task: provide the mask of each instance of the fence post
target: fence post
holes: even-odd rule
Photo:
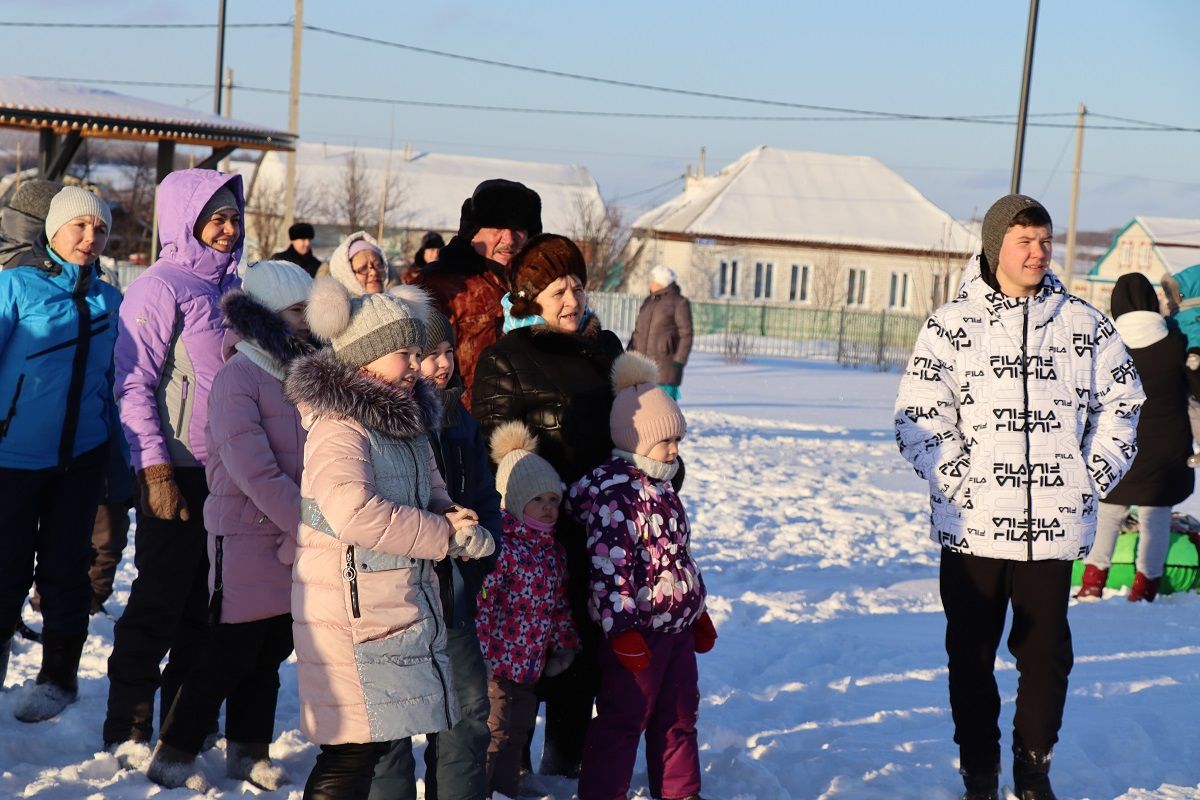
[[[877,369],[881,371],[884,369],[885,337],[886,333],[886,309],[881,310],[879,332],[877,358]]]
[[[846,308],[844,305],[840,311],[838,338],[837,355],[836,360],[839,364],[843,363],[844,340],[846,319]]]

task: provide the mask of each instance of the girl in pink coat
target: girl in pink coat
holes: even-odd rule
[[[223,295],[220,306],[227,328],[224,366],[217,372],[209,395],[206,475],[210,492],[203,509],[208,541],[211,631],[205,648],[177,695],[146,773],[153,781],[170,788],[185,786],[199,792],[207,791],[207,780],[194,764],[208,732],[206,725],[226,702],[226,774],[272,792],[287,781],[283,771],[269,762],[268,748],[273,736],[280,663],[293,651],[290,606],[291,570],[300,518],[300,478],[305,434],[297,409],[284,396],[283,377],[293,359],[315,351],[304,312],[313,281],[301,267],[280,260],[254,263],[243,275],[242,288]]]
[[[490,674],[488,685],[491,739],[486,762],[489,790],[515,798],[518,794],[522,755],[536,723],[537,700],[533,685],[543,674],[553,677],[567,669],[580,647],[566,595],[566,553],[553,534],[562,498],[562,482],[552,466],[535,453],[536,440],[522,421],[510,421],[496,428],[489,439],[493,459],[498,465],[495,484],[500,492],[503,517],[503,545],[494,570],[486,576],[478,601],[477,631]]]
[[[336,280],[317,279],[307,308],[311,330],[331,346],[297,361],[286,378],[286,395],[297,405],[308,433],[300,490],[300,523],[291,597],[302,732],[322,748],[305,788],[304,798],[366,798],[377,762],[395,740],[450,729],[458,717],[434,562],[447,557],[482,558],[493,552],[493,540],[474,512],[451,504],[425,432],[441,419],[435,391],[419,377],[428,300],[421,290],[405,286],[395,294],[366,294],[352,298]]]

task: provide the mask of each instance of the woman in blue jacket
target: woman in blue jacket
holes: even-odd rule
[[[17,263],[0,272],[0,506],[7,520],[0,533],[0,680],[6,672],[11,639],[32,581],[39,586],[44,627],[42,665],[34,687],[17,699],[13,714],[21,721],[34,722],[52,718],[77,697],[77,668],[87,633],[91,594],[88,574],[91,532],[103,485],[111,430],[116,423],[113,389],[113,356],[120,291],[99,279],[98,258],[107,242],[112,219],[107,205],[92,193],[77,187],[63,188],[51,202],[43,234]]]

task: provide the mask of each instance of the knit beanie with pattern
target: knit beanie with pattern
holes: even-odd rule
[[[667,438],[684,436],[686,432],[686,421],[677,403],[657,385],[658,368],[654,362],[637,352],[627,352],[615,360],[612,369],[612,382],[615,396],[610,416],[610,434],[616,447],[640,455],[646,455],[653,446]]]
[[[558,474],[550,463],[535,453],[537,441],[522,421],[509,421],[498,426],[491,434],[489,444],[493,460],[498,464],[496,476],[496,487],[501,496],[501,507],[517,518],[522,518],[525,505],[540,494],[552,492],[562,496],[562,483]]]
[[[253,263],[248,266],[242,276],[242,289],[248,294],[273,312],[277,313],[295,304],[307,301],[314,282],[306,271],[291,262],[266,260]]]
[[[425,326],[425,346],[422,352],[422,358],[427,357],[442,342],[448,342],[452,350],[458,348],[453,328],[447,317],[435,308],[431,307],[427,316]]]
[[[320,278],[314,282],[306,313],[312,333],[323,340],[329,341],[338,360],[355,370],[398,349],[413,347],[422,350],[425,342],[425,322],[429,308],[429,297],[420,289],[410,286],[399,286],[387,293],[367,294],[352,298],[347,290],[334,278]]]
[[[999,256],[1004,237],[1014,218],[1023,211],[1032,208],[1040,209],[1049,219],[1049,214],[1040,202],[1028,196],[1017,194],[1010,194],[999,199],[989,208],[984,217],[981,230],[982,248],[981,273],[985,281],[994,288],[998,289],[995,276],[995,271],[999,264]]]
[[[107,227],[111,230],[111,213],[107,204],[95,194],[79,187],[67,186],[53,196],[46,215],[45,228],[47,239],[52,241],[59,228],[77,217],[92,216],[101,218]]]

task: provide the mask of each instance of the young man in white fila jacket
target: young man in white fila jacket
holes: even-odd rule
[[[1015,791],[1022,800],[1053,800],[1048,771],[1060,727],[1073,655],[1067,616],[1072,561],[1088,554],[1095,535],[1097,504],[1123,476],[1136,452],[1136,424],[1144,396],[1136,370],[1112,323],[1089,304],[1071,295],[1050,269],[1052,221],[1043,205],[1029,197],[1009,194],[996,202],[983,218],[981,254],[969,264],[959,297],[932,313],[920,334],[899,389],[894,419],[900,452],[930,484],[931,538],[941,546],[940,587],[946,618],[950,700],[967,800],[995,800],[1000,768],[999,696],[992,668],[1010,603],[1014,620],[1008,643],[1019,673],[1013,736]]]

